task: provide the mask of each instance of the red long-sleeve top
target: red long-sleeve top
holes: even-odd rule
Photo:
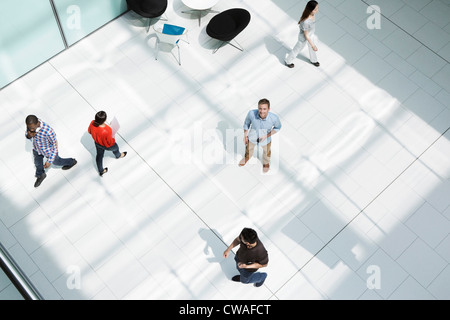
[[[115,140],[112,136],[112,129],[105,123],[104,127],[99,126],[97,127],[93,125],[94,121],[91,121],[90,125],[89,126],[88,131],[91,135],[96,143],[108,148],[113,146],[115,144]]]

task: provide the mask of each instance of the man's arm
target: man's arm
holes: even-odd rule
[[[268,138],[269,137],[277,133],[279,130],[277,130],[271,129],[273,130],[269,132],[266,137]]]
[[[44,164],[44,168],[46,168],[50,167],[53,163],[55,159],[58,152],[58,142],[56,138],[56,134],[52,128],[49,128],[49,132],[47,133],[47,137],[46,137],[49,143],[49,146],[44,146],[43,144],[40,148],[44,150],[44,153],[47,159],[46,163]]]
[[[277,133],[281,128],[281,123],[279,119],[280,118],[276,116],[276,121],[275,119],[273,127],[272,129],[267,135],[260,137],[260,142],[261,142],[273,135]]]
[[[226,259],[229,255],[229,252],[235,247],[239,245],[240,243],[239,237],[236,237],[229,247],[224,251],[224,256]]]
[[[249,141],[248,138],[248,130],[244,130],[244,144],[247,145]]]
[[[243,127],[244,131],[244,144],[247,145],[249,141],[248,138],[248,133],[252,125],[252,111],[249,111],[247,114],[246,119],[245,119]]]
[[[256,263],[248,264],[242,263],[238,263],[238,267],[242,269],[257,269],[265,267],[267,267],[268,264],[260,265],[262,264]]]

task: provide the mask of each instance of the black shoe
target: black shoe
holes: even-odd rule
[[[237,275],[232,277],[232,281],[239,282],[240,282],[240,275]]]
[[[106,168],[101,172],[98,174],[101,176],[105,175],[104,174],[108,172],[108,168]]]
[[[42,182],[46,177],[46,173],[44,173],[38,177],[34,185],[35,188],[39,187]]]
[[[120,160],[120,158],[124,158],[127,154],[127,152],[123,152],[119,158]]]
[[[285,63],[286,66],[290,68],[294,68],[295,65],[293,63],[289,64]]]
[[[70,169],[77,164],[77,162],[74,158],[73,160],[73,164],[69,166],[64,166],[63,165],[62,170],[68,170]]]
[[[320,65],[320,63],[318,62],[316,62],[311,64],[315,65],[313,66],[319,67]]]
[[[264,283],[264,281],[263,281],[259,283],[255,283],[254,286],[257,287],[261,287]]]

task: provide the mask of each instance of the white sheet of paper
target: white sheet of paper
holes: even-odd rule
[[[116,134],[120,127],[120,125],[116,117],[114,117],[111,122],[112,136],[114,138]]]

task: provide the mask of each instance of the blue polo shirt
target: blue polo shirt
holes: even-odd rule
[[[260,118],[259,114],[257,109],[248,112],[248,113],[244,122],[243,129],[248,131],[248,137],[250,142],[256,145],[258,137],[265,136],[273,130],[277,132],[281,129],[281,123],[278,116],[270,112],[269,112],[265,119]],[[271,142],[271,137],[269,137],[259,144],[262,146],[266,145]]]

